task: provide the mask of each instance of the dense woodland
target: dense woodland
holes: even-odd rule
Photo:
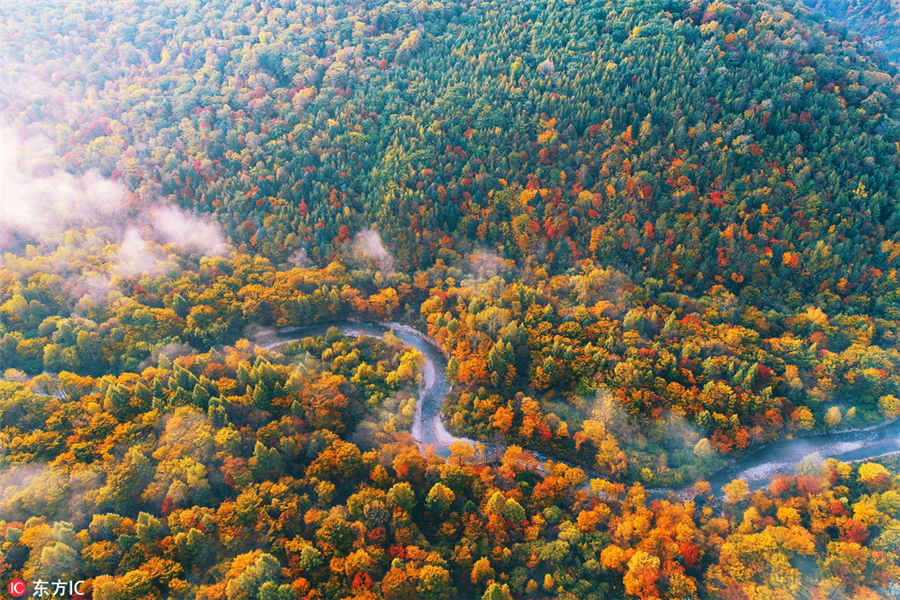
[[[735,479],[718,497],[704,480],[735,457],[780,438],[877,425],[900,417],[900,233],[900,75],[890,60],[893,21],[867,4],[838,15],[830,2],[808,8],[772,1],[257,1],[249,0],[59,3],[44,0],[0,7],[0,173],[8,182],[0,232],[0,578],[86,579],[96,600],[185,598],[243,600],[332,599],[881,598],[900,585],[900,469],[896,457],[848,464],[811,457],[757,492]],[[448,459],[419,451],[410,436],[422,358],[390,334],[383,340],[347,338],[327,324],[349,318],[410,323],[427,333],[446,354],[452,388],[443,417],[452,432],[509,449],[488,463],[463,444]],[[322,331],[281,348],[262,347],[272,330],[315,325]],[[688,498],[650,491],[694,486]]]
[[[848,1],[822,0],[807,0],[807,4],[828,16],[847,25],[851,31],[862,36],[866,42],[874,46],[890,60],[896,63],[900,62],[900,5],[890,0],[852,0]]]
[[[457,3],[343,3],[165,2],[151,5],[111,0],[90,9],[52,3],[14,16],[31,21],[3,33],[11,59],[7,77],[42,99],[8,105],[9,121],[44,123],[72,169],[95,168],[126,183],[141,200],[166,195],[189,207],[217,213],[240,248],[285,261],[298,253],[324,265],[365,226],[374,225],[395,253],[398,268],[424,267],[484,247],[522,263],[532,259],[562,271],[581,257],[599,258],[638,280],[653,277],[679,292],[701,291],[718,282],[750,303],[798,306],[815,297],[868,312],[885,312],[894,298],[876,293],[893,247],[877,251],[896,232],[900,127],[895,70],[869,60],[868,49],[772,3],[539,2]],[[65,34],[44,32],[51,23]]]
[[[477,464],[465,446],[447,460],[421,455],[415,446],[392,433],[404,429],[414,409],[415,358],[392,344],[343,338],[333,332],[272,354],[248,343],[183,357],[120,376],[41,375],[25,387],[12,381],[3,385],[4,496],[0,508],[4,570],[32,578],[89,578],[94,599],[157,598],[259,599],[326,598],[448,599],[457,597],[508,598],[722,597],[797,598],[803,589],[813,597],[874,597],[900,576],[897,553],[900,542],[900,482],[879,462],[850,465],[830,461],[773,480],[768,489],[751,493],[740,479],[727,486],[721,503],[700,484],[694,500],[649,500],[644,487],[588,478],[583,470],[558,464],[539,477],[527,453],[512,445],[498,466]],[[342,439],[355,430],[356,443]]]

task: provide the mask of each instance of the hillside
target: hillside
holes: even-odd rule
[[[872,1],[862,0],[808,0],[807,4],[828,16],[846,24],[850,31],[861,36],[880,51],[890,60],[897,64],[900,57],[900,5],[894,0],[876,0]]]
[[[520,0],[192,0],[63,2],[0,3],[0,580],[83,579],[95,600],[179,599],[284,600],[614,599],[885,598],[900,582],[900,477],[896,462],[851,444],[862,460],[810,455],[796,465],[765,454],[774,441],[872,427],[900,418],[900,74],[889,61],[896,8],[884,3],[795,5],[777,0]],[[440,457],[411,437],[424,378],[445,377],[441,419],[452,434],[478,440],[488,455],[461,443]],[[330,325],[361,321],[413,326],[447,359],[444,373],[391,333],[369,338]],[[725,465],[752,459],[772,479],[759,490],[741,480],[710,486]]]
[[[654,276],[671,289],[701,291],[718,282],[753,303],[839,301],[881,313],[872,270],[887,267],[881,246],[897,234],[898,138],[897,81],[849,44],[772,3],[598,3],[417,3],[412,11],[394,4],[286,5],[276,8],[254,3],[109,4],[117,10],[56,5],[25,11],[26,27],[4,31],[7,78],[35,101],[8,105],[7,120],[46,122],[71,169],[101,168],[143,197],[164,196],[199,211],[214,211],[238,246],[284,260],[299,252],[320,263],[347,248],[354,233],[371,225],[380,231],[403,268],[425,267],[481,247],[524,263],[530,258],[562,271],[580,257],[600,258],[639,280]],[[41,30],[61,23],[62,37]]]

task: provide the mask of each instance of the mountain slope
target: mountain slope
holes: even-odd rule
[[[871,458],[885,447],[867,427],[900,417],[899,285],[900,77],[875,51],[809,8],[772,1],[430,0],[99,0],[0,2],[0,115],[0,213],[0,589],[12,579],[84,581],[83,592],[96,599],[314,600],[703,598],[882,598],[900,582],[900,481],[897,458],[849,465],[834,458]],[[346,319],[415,324],[445,355],[449,393],[442,405],[447,428],[504,453],[492,461],[462,443],[446,459],[417,447],[409,432],[437,406],[416,404],[416,390],[441,375],[392,332],[375,341],[326,326]],[[833,443],[796,465],[771,441],[819,434]],[[701,481],[735,458],[747,479]],[[269,344],[279,333],[294,338],[299,327],[311,336],[277,348]]]
[[[807,0],[807,4],[829,16],[846,24],[853,32],[862,36],[895,63],[900,62],[900,4],[895,0]]]
[[[559,271],[584,256],[619,266],[639,280],[651,275],[672,289],[701,290],[720,282],[751,303],[851,303],[861,310],[883,312],[883,281],[899,225],[895,202],[900,189],[897,79],[866,57],[862,48],[825,32],[806,12],[795,15],[776,2],[617,2],[534,2],[375,4],[353,2],[330,5],[165,2],[156,7],[108,2],[109,11],[47,5],[44,12],[5,8],[31,23],[14,31],[7,20],[7,77],[29,82],[40,98],[5,111],[9,119],[49,122],[73,169],[99,165],[147,198],[162,194],[221,217],[240,246],[284,259],[298,252],[319,262],[348,249],[354,232],[375,225],[393,248],[402,267],[422,267],[481,246],[522,262],[535,259]],[[63,36],[46,35],[47,23],[62,23]]]

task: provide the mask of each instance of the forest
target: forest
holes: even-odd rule
[[[845,2],[826,0],[808,0],[807,4],[828,16],[848,26],[852,32],[862,36],[888,59],[896,64],[900,58],[900,8],[896,3],[889,0],[856,0]]]
[[[0,4],[0,379],[0,581],[85,580],[88,597],[104,600],[686,599],[893,598],[900,586],[900,459],[896,454],[846,462],[814,454],[781,469],[760,489],[739,478],[716,489],[708,482],[723,469],[775,442],[885,426],[900,419],[900,213],[900,80],[896,10],[887,2],[681,1],[194,0],[61,2]],[[408,324],[427,336],[446,358],[449,389],[441,419],[451,434],[478,442],[453,444],[448,454],[421,447],[411,433],[428,362],[391,332],[379,338],[350,335],[333,325],[349,321]]]

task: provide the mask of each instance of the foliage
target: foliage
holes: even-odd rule
[[[237,246],[282,262],[298,254],[324,265],[336,256],[352,254],[354,234],[375,225],[404,269],[421,268],[487,247],[521,265],[531,262],[563,271],[581,256],[617,265],[638,283],[654,277],[668,290],[694,294],[720,283],[747,304],[798,309],[813,303],[828,312],[847,309],[896,318],[898,152],[900,117],[893,67],[873,62],[862,45],[846,42],[810,17],[767,2],[524,2],[316,3],[202,2],[105,0],[105,9],[48,2],[10,7],[1,33],[9,46],[3,74],[11,80],[54,83],[39,101],[10,103],[4,112],[9,121],[44,128],[65,154],[64,164],[78,170],[97,168],[123,182],[142,200],[163,196],[221,218]]]
[[[702,480],[732,457],[781,437],[871,425],[900,415],[900,299],[897,270],[900,253],[900,82],[896,68],[842,27],[781,0],[390,1],[112,0],[84,3],[37,1],[0,6],[2,125],[46,134],[58,154],[34,172],[59,169],[124,190],[120,208],[127,218],[170,205],[189,227],[188,213],[214,215],[229,235],[228,252],[138,240],[154,268],[122,268],[123,255],[134,253],[134,222],[111,238],[106,223],[60,223],[59,237],[16,229],[20,197],[4,202],[0,231],[0,575],[85,580],[96,599],[314,600],[700,598],[881,597],[900,582],[900,483],[897,459],[803,465],[799,475],[778,474],[763,491],[733,480],[717,499]],[[450,430],[506,449],[485,462],[464,444],[443,458],[416,447],[410,436],[422,358],[391,333],[382,340],[346,337],[327,324],[349,318],[414,322],[445,352],[452,386],[443,415]],[[821,2],[817,5],[885,43],[897,27],[885,2]],[[271,329],[302,328],[295,342],[277,345]],[[692,499],[647,490],[693,484]]]
[[[692,502],[676,498],[650,501],[644,488],[596,480],[586,487],[584,473],[559,463],[539,477],[527,469],[527,455],[513,446],[498,466],[472,462],[471,454],[424,458],[406,435],[382,434],[352,443],[338,437],[379,409],[363,400],[378,395],[390,403],[416,381],[406,378],[398,387],[389,385],[391,371],[400,367],[402,353],[374,340],[344,338],[333,330],[272,353],[243,342],[224,351],[182,356],[169,365],[99,379],[62,374],[4,386],[4,419],[13,409],[21,418],[3,427],[3,501],[0,505],[3,569],[29,579],[46,574],[87,580],[95,598],[449,598],[461,596],[490,598],[733,597],[735,593],[791,598],[803,587],[815,595],[875,596],[900,577],[895,539],[900,528],[900,478],[875,461],[855,466],[828,460],[814,475],[780,475],[767,490],[750,492],[741,480],[728,485],[725,512],[701,485]],[[373,367],[367,383],[351,381],[355,363]],[[206,388],[210,398],[198,405],[197,384]],[[60,393],[51,396],[37,390],[53,384]],[[112,389],[127,400],[107,403]]]
[[[807,4],[846,25],[850,31],[841,33],[849,37],[854,34],[863,36],[866,42],[871,44],[895,63],[900,57],[900,8],[889,0],[858,0],[846,1],[824,0],[807,0]]]
[[[737,297],[719,285],[700,297],[658,292],[658,282],[649,280],[638,286],[621,273],[586,260],[567,274],[552,276],[540,269],[442,287],[420,306],[430,334],[450,356],[450,374],[457,384],[445,408],[446,421],[458,430],[477,437],[510,439],[548,455],[564,457],[608,478],[640,480],[649,485],[684,485],[722,464],[711,451],[727,455],[769,442],[789,431],[797,434],[879,422],[895,412],[894,392],[900,385],[900,358],[886,321],[838,313],[832,316],[813,306],[793,312],[761,311],[755,307],[742,307]],[[833,402],[851,405],[843,413]]]

